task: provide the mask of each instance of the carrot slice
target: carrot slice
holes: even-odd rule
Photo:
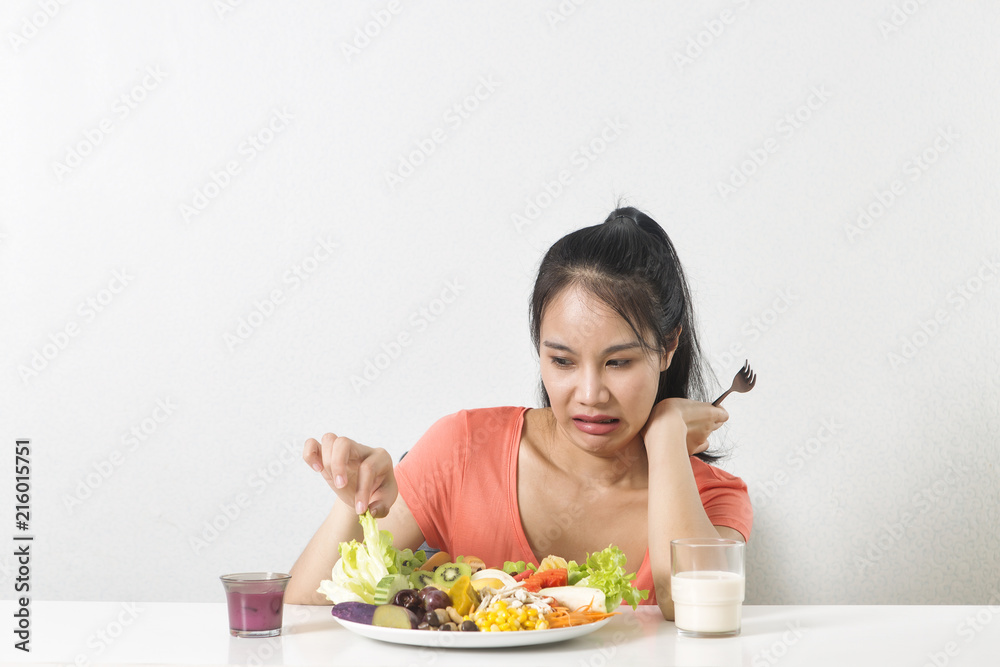
[[[619,612],[606,613],[593,610],[590,604],[575,610],[570,610],[564,607],[554,607],[552,612],[545,615],[545,619],[551,629],[578,626],[596,622],[619,614]]]

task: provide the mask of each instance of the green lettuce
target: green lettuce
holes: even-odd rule
[[[410,549],[406,549],[401,551],[396,550],[396,569],[398,573],[408,576],[426,562],[427,558],[425,553],[422,549],[414,552]],[[382,531],[387,533],[389,531]]]
[[[426,555],[422,550],[415,553],[408,549],[400,551],[392,546],[393,537],[389,531],[378,529],[375,519],[368,511],[358,517],[363,531],[363,542],[342,542],[339,546],[340,558],[334,566],[330,580],[323,580],[318,590],[335,604],[348,601],[373,603],[376,586],[383,577],[392,574],[408,575],[426,561]]]
[[[509,561],[505,561],[502,567],[502,570],[509,575],[515,575],[525,571],[530,566],[533,570],[534,568],[533,564],[527,564],[522,560],[517,562]]]
[[[568,562],[568,584],[592,587],[600,590],[605,593],[607,611],[612,611],[625,601],[634,608],[638,606],[639,602],[648,598],[649,591],[636,589],[630,582],[637,576],[633,573],[625,573],[626,558],[623,552],[617,547],[611,545],[602,551],[589,554],[584,564],[580,565],[573,561]]]

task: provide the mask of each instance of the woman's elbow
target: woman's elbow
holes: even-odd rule
[[[331,604],[315,587],[308,584],[303,579],[298,579],[293,575],[286,588],[283,600],[285,604],[312,605],[327,605]]]

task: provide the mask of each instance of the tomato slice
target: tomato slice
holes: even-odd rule
[[[530,591],[537,592],[543,588],[563,586],[567,585],[568,581],[568,573],[566,568],[555,568],[534,573],[524,580],[524,588]]]

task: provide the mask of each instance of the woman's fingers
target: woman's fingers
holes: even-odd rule
[[[357,488],[354,497],[354,503],[355,511],[359,514],[363,513],[368,508],[372,493],[378,482],[378,472],[375,468],[375,455],[369,456],[359,464],[357,474]]]
[[[392,471],[392,459],[386,450],[366,447],[348,438],[327,432],[322,438],[321,442],[314,439],[307,440],[303,452],[303,460],[321,474],[340,499],[360,513],[370,510],[374,516],[385,516],[396,498],[398,491]]]
[[[354,465],[357,459],[364,457],[369,449],[345,437],[339,437],[331,433],[324,435],[322,444],[324,465],[324,476],[334,489],[339,491],[345,489],[355,476]]]
[[[690,401],[684,405],[690,406],[690,413],[688,419],[688,454],[693,455],[706,451],[709,447],[708,439],[711,434],[722,426],[729,418],[729,414],[724,408],[706,403]]]
[[[694,455],[699,454],[707,450],[709,446],[708,440],[704,440],[699,443],[695,443],[694,445],[689,445],[689,455]]]
[[[398,492],[397,491],[394,481],[383,480],[382,484],[378,486],[372,494],[368,508],[374,517],[379,518],[384,518],[395,501]]]
[[[729,415],[727,411],[720,406],[711,406],[714,408],[713,413],[714,420],[717,428],[729,419]]]
[[[370,508],[374,516],[385,515],[388,507],[395,498],[395,483],[392,474],[392,463],[391,458],[385,449],[370,449],[368,455],[358,465],[357,487],[354,501],[356,510],[359,514]],[[388,504],[384,503],[390,490],[392,497]],[[387,479],[393,479],[392,489],[388,488]]]
[[[303,451],[303,459],[307,465],[318,472],[323,471],[323,465],[321,447],[319,442],[313,438],[309,438],[305,443]]]

